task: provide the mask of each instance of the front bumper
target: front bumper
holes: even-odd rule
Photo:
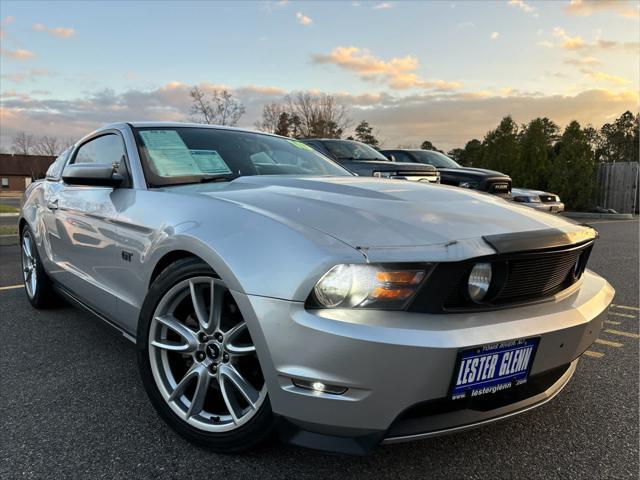
[[[565,209],[564,203],[560,202],[541,202],[539,203],[519,203],[521,204],[534,209],[540,211],[551,213],[559,213],[564,211]]]
[[[601,277],[587,270],[579,289],[559,294],[548,302],[497,311],[439,315],[404,312],[342,309],[307,311],[302,303],[233,293],[248,324],[260,359],[274,413],[283,418],[285,436],[295,444],[361,454],[381,442],[388,443],[455,431],[503,418],[541,404],[559,392],[574,372],[577,359],[598,336],[604,316],[614,294],[613,288]],[[550,372],[559,372],[540,391],[507,399],[495,407],[438,409],[426,415],[419,415],[423,404],[446,403],[458,352],[474,346],[537,336],[541,339],[530,373],[530,379],[541,378]],[[294,386],[292,379],[310,380],[349,388],[343,395],[319,393]]]

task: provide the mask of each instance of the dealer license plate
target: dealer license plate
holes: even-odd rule
[[[528,338],[481,346],[466,350],[460,352],[453,378],[451,392],[451,398],[456,399],[493,393],[526,383],[538,344],[540,338]]]

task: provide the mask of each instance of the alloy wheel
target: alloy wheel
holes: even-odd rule
[[[21,248],[22,267],[23,271],[23,277],[27,293],[31,299],[35,295],[37,284],[37,262],[33,253],[35,248],[33,244],[32,236],[28,230],[25,230],[22,237]]]
[[[181,281],[169,290],[161,299],[151,321],[148,342],[148,350],[153,377],[164,400],[177,415],[193,427],[210,432],[225,432],[234,430],[247,423],[258,411],[266,398],[267,392],[254,346],[243,318],[229,291],[220,279],[207,276],[200,276]]]

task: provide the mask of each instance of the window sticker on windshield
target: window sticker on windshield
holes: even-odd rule
[[[294,146],[301,149],[307,150],[313,152],[315,152],[315,150],[311,147],[308,145],[298,141],[294,140],[288,140],[289,143]]]
[[[192,156],[189,150],[176,130],[141,130],[140,135],[145,145],[154,170],[161,176],[184,176],[201,175],[202,172]]]
[[[149,149],[180,149],[189,150],[176,130],[141,130],[139,133],[143,140],[145,145]]]
[[[232,173],[230,169],[226,163],[216,150],[190,150],[191,155],[202,172],[208,174],[228,174]]]
[[[202,171],[196,163],[188,149],[148,149],[148,153],[154,168],[159,176],[186,176],[201,175]]]

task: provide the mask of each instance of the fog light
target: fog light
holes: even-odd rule
[[[476,263],[470,273],[468,283],[468,292],[471,300],[477,303],[481,302],[485,297],[490,287],[492,276],[492,267],[490,263]]]
[[[319,393],[328,393],[333,394],[340,395],[346,392],[347,388],[342,386],[330,385],[325,384],[319,381],[311,381],[299,379],[293,379],[293,384],[298,387],[301,388]]]

